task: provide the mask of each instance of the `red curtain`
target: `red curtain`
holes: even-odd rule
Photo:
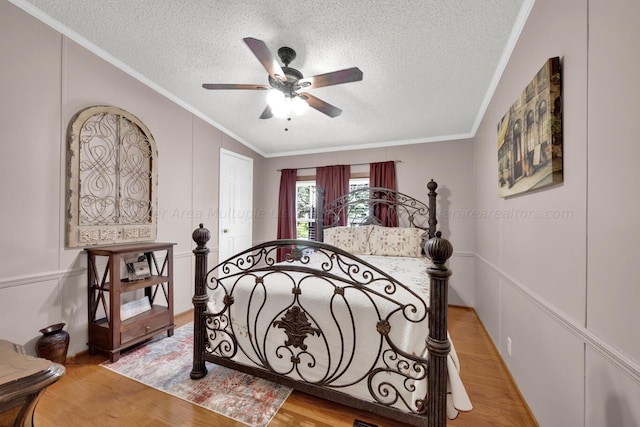
[[[349,192],[350,165],[336,165],[316,168],[316,186],[324,189],[324,206]],[[342,226],[346,225],[346,220],[347,214],[346,210],[340,210],[339,224],[332,224]],[[323,221],[323,225],[328,225],[333,218],[325,217]]]
[[[279,194],[278,213],[278,220],[277,239],[296,239],[296,189],[297,169],[283,169],[281,172],[281,177]],[[277,255],[277,262],[282,261],[288,250],[280,250]]]
[[[387,162],[370,163],[370,187],[379,187],[386,188],[397,191],[397,186],[395,168],[395,161],[387,161]],[[398,221],[395,206],[395,197],[391,195],[380,194],[381,198],[387,199],[389,203],[376,203],[373,207],[373,215],[380,221],[381,225],[389,227],[398,227]]]

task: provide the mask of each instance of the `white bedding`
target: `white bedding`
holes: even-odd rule
[[[332,281],[324,277],[313,277],[297,272],[282,272],[254,273],[240,277],[233,276],[223,281],[225,287],[234,300],[230,308],[231,321],[223,326],[233,331],[242,350],[232,358],[237,362],[250,365],[267,366],[279,373],[344,392],[361,399],[372,400],[365,374],[374,368],[400,368],[412,378],[407,388],[404,377],[391,372],[382,372],[373,377],[371,385],[380,401],[405,411],[416,409],[416,400],[424,398],[427,389],[423,371],[411,369],[414,364],[400,365],[390,357],[389,347],[376,329],[379,319],[388,318],[391,329],[388,335],[395,345],[407,353],[426,357],[427,320],[425,311],[429,296],[428,259],[422,258],[359,255],[360,258],[390,275],[409,288],[396,287],[392,298],[410,306],[403,310],[398,304],[390,300],[386,289],[394,285],[380,275],[367,269],[349,270],[362,282],[371,282],[363,288],[348,282],[349,275],[334,268],[339,279]],[[469,411],[472,407],[460,378],[458,358],[453,346],[447,362],[449,371],[447,408],[449,418],[456,418],[458,410]],[[285,313],[293,306],[298,306],[307,314],[308,326],[298,347],[284,344],[287,339]],[[219,288],[210,295],[208,310],[213,313],[222,310],[224,292]],[[320,269],[327,259],[322,253],[313,253],[305,266]],[[218,333],[218,339],[209,341],[215,349],[222,337]],[[376,359],[380,349],[386,356]],[[321,329],[324,333],[318,336],[317,329]]]

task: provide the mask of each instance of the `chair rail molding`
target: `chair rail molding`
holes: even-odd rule
[[[76,268],[72,269],[37,273],[27,275],[5,278],[0,278],[0,289],[44,282],[52,280],[59,280],[68,277],[75,277],[86,273],[86,268]]]
[[[570,316],[529,289],[527,287],[490,261],[475,253],[476,258],[484,263],[505,279],[505,283],[507,283],[533,303],[535,306],[548,315],[580,340],[587,346],[599,354],[637,383],[640,384],[640,365],[618,349],[585,327],[580,324]]]

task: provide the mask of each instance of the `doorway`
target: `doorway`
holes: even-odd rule
[[[219,225],[219,262],[224,261],[235,254],[252,246],[253,198],[253,159],[238,154],[221,148],[220,153]]]

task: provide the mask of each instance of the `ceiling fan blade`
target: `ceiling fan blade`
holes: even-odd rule
[[[210,89],[214,90],[219,89],[231,89],[252,90],[261,90],[270,89],[270,87],[265,85],[251,84],[203,84],[202,87],[206,89]]]
[[[299,80],[298,84],[305,88],[315,88],[363,80],[363,73],[358,67],[351,68],[309,77]]]
[[[263,112],[260,117],[260,119],[268,119],[273,117],[273,114],[269,105],[267,105],[267,106]]]
[[[262,64],[272,78],[277,80],[286,81],[287,79],[284,72],[271,53],[263,41],[253,38],[248,37],[243,39],[247,45]]]
[[[303,92],[298,94],[301,98],[305,100],[309,105],[311,107],[333,118],[342,114],[342,110],[306,92]]]

